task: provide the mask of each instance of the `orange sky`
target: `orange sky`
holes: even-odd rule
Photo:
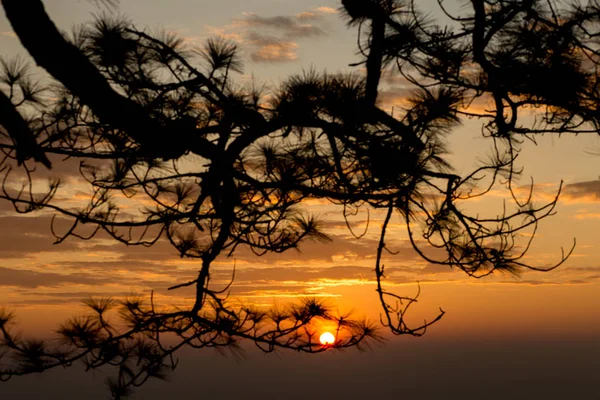
[[[485,282],[504,282],[489,284],[498,292],[514,293],[514,299],[531,297],[544,286],[555,287],[562,286],[567,293],[584,293],[600,279],[600,251],[595,245],[600,213],[600,157],[592,154],[600,143],[597,137],[541,137],[537,146],[526,143],[519,161],[525,168],[523,187],[529,182],[529,175],[535,179],[535,199],[545,202],[553,196],[561,179],[566,181],[556,217],[544,221],[529,257],[534,264],[549,265],[560,257],[560,246],[568,248],[576,237],[578,245],[571,259],[560,269],[547,274],[527,273],[522,278],[496,277],[473,283],[463,274],[428,265],[410,249],[404,225],[399,219],[390,228],[390,244],[399,254],[384,261],[390,273],[389,283],[403,290],[419,279],[428,298],[439,298],[440,307],[452,301],[453,288],[460,283],[468,292]],[[82,296],[108,293],[119,295],[135,292],[161,291],[167,286],[191,277],[198,268],[193,261],[180,260],[166,244],[160,244],[151,249],[123,247],[106,239],[87,243],[71,240],[53,247],[49,227],[50,214],[18,216],[9,204],[0,204],[2,226],[13,228],[2,230],[3,241],[0,247],[4,262],[0,266],[0,301],[13,306],[56,305],[77,302]],[[215,32],[227,35],[241,42],[247,53],[246,75],[277,82],[290,70],[298,71],[309,61],[315,68],[333,70],[344,67],[338,60],[351,58],[352,32],[345,29],[335,12],[337,2],[307,2],[301,6],[283,1],[266,6],[267,2],[258,0],[246,4],[238,11],[216,4],[211,9],[212,18],[203,17],[193,23],[178,17],[176,5],[166,10],[161,6],[136,8],[134,2],[124,2],[121,7],[139,26],[155,26],[159,15],[167,29],[179,32],[190,42],[198,42]],[[341,210],[327,204],[314,202],[305,206],[322,217],[333,240],[333,244],[305,243],[298,252],[294,251],[281,255],[268,255],[259,259],[242,250],[234,257],[239,268],[234,293],[264,305],[271,296],[286,298],[302,295],[330,296],[346,307],[356,307],[350,299],[372,291],[372,270],[378,231],[383,216],[372,212],[369,232],[363,240],[354,240],[343,222]],[[467,120],[451,135],[450,144],[453,154],[450,159],[460,173],[475,166],[475,157],[485,153],[491,144],[479,137],[480,122]],[[261,34],[279,35],[285,43],[292,41],[293,28],[307,31],[292,48],[299,52],[291,59],[259,59],[255,43],[248,38]],[[65,1],[47,3],[49,13],[66,30],[71,25],[89,19],[95,7],[84,2],[72,7]],[[70,182],[62,199],[74,204],[84,187],[78,184],[77,173],[72,166],[58,166],[50,173]],[[509,193],[499,189],[469,206],[480,212],[495,212]],[[6,20],[0,20],[1,44],[21,52]],[[225,283],[234,260],[221,260],[217,277]],[[367,215],[364,211],[352,222],[356,232],[365,229]],[[283,26],[273,23],[273,17],[297,21],[297,26]],[[369,308],[359,307],[366,315],[378,315],[377,306],[371,302]],[[386,91],[401,97],[404,92],[392,84]],[[337,50],[333,55],[323,51],[323,46],[336,44]],[[184,302],[190,297],[182,292],[175,300]],[[487,300],[472,305],[481,308]],[[597,305],[581,301],[592,309]],[[326,36],[326,41],[314,39]]]

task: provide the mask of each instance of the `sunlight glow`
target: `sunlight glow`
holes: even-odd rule
[[[333,334],[329,332],[324,332],[320,337],[320,343],[325,346],[331,345],[335,343],[335,338]]]

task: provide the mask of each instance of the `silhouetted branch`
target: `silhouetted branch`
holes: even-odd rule
[[[195,287],[194,305],[188,309],[158,312],[152,295],[149,307],[136,298],[118,304],[109,299],[88,300],[91,315],[66,322],[59,332],[67,348],[59,351],[41,342],[23,340],[10,331],[11,314],[0,313],[1,348],[6,350],[0,372],[2,379],[83,361],[89,370],[110,364],[118,373],[110,384],[113,397],[121,398],[151,377],[161,378],[176,365],[175,354],[182,347],[236,348],[240,340],[249,340],[268,353],[279,348],[310,352],[358,346],[380,339],[371,324],[334,313],[314,298],[280,310],[260,311],[227,302],[228,286],[218,291],[210,280],[213,263],[220,256],[233,256],[243,246],[258,255],[286,252],[307,240],[329,241],[318,220],[302,207],[309,200],[326,200],[339,208],[352,235],[364,236],[374,211],[385,212],[374,264],[378,295],[383,308],[382,323],[394,333],[421,336],[445,311],[417,326],[407,325],[407,313],[419,296],[400,295],[385,289],[384,250],[394,255],[386,245],[387,229],[395,213],[405,222],[411,246],[427,262],[456,268],[477,279],[496,272],[548,271],[562,264],[572,254],[574,246],[548,267],[524,262],[541,221],[554,214],[562,186],[546,204],[534,205],[533,180],[524,198],[518,196],[516,183],[522,171],[516,164],[521,142],[540,134],[598,132],[598,69],[600,53],[597,43],[600,8],[596,2],[560,6],[553,2],[472,0],[464,15],[452,15],[439,0],[440,9],[454,24],[441,27],[420,11],[416,1],[384,0],[342,0],[344,15],[358,29],[357,38],[364,74],[321,74],[312,70],[289,78],[267,99],[260,90],[240,88],[231,82],[243,68],[236,43],[211,38],[200,50],[190,51],[176,35],[140,31],[124,19],[104,17],[78,30],[71,42],[57,30],[40,1],[1,0],[13,29],[33,59],[63,86],[52,88],[52,100],[41,101],[41,86],[22,78],[20,64],[1,64],[0,119],[3,181],[0,196],[25,213],[47,208],[70,222],[63,230],[51,227],[57,243],[73,238],[92,240],[100,231],[127,245],[151,246],[163,239],[171,244],[179,256],[198,259],[203,263],[196,278],[169,288]],[[35,161],[47,164],[57,156],[80,161],[80,173],[88,186],[87,199],[69,207],[54,197],[62,187],[54,180],[43,193],[35,180]],[[447,137],[466,118],[477,119],[493,149],[469,172],[458,174],[447,159]],[[378,97],[385,75],[394,73],[414,90],[391,115]],[[507,189],[507,202],[493,215],[472,215],[472,202],[498,188]],[[337,341],[329,347],[319,344],[314,327],[320,319],[336,325]],[[355,235],[347,216],[360,209],[368,212],[365,233]],[[118,309],[128,326],[120,331],[107,315]],[[19,112],[26,105],[34,106],[34,116],[28,121]]]

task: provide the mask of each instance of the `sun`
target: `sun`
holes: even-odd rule
[[[325,346],[327,346],[331,345],[335,343],[335,338],[333,334],[329,332],[324,332],[320,337],[320,343]]]

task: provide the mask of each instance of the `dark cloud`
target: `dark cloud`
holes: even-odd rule
[[[362,234],[366,226],[373,221],[366,219],[356,219],[356,220],[349,218],[348,223],[344,221],[337,220],[327,220],[319,222],[320,226],[327,230],[338,229],[343,229],[348,231],[348,224],[356,235]]]
[[[236,23],[249,27],[259,29],[271,29],[277,31],[283,38],[293,39],[322,36],[326,35],[326,31],[321,27],[306,23],[309,21],[318,21],[322,18],[318,14],[306,13],[293,16],[284,16],[262,17],[255,14],[247,14],[245,18],[235,20]]]
[[[571,198],[590,197],[596,201],[600,201],[600,179],[593,181],[579,182],[565,185],[563,193],[567,197]]]
[[[135,262],[152,260],[153,261],[161,261],[179,259],[179,252],[166,240],[159,240],[152,247],[140,246],[126,246],[120,243],[116,243],[112,246],[101,246],[110,251],[116,251],[122,254],[120,258],[121,261],[128,262],[134,261]],[[98,246],[94,248],[100,249],[102,247]]]
[[[193,274],[183,274],[162,275],[164,279],[147,279],[135,277],[130,274],[124,274],[117,272],[111,272],[98,273],[83,269],[79,272],[69,272],[59,273],[49,267],[47,272],[36,269],[28,269],[0,267],[0,287],[12,287],[22,291],[22,295],[29,294],[33,296],[60,296],[55,293],[44,293],[37,290],[31,292],[31,289],[45,288],[67,288],[73,285],[82,285],[94,288],[98,292],[88,292],[103,295],[116,295],[109,291],[109,285],[131,288],[134,292],[155,290],[167,293],[166,289],[178,283],[184,282],[193,278]],[[80,298],[90,297],[84,292],[73,292]],[[190,275],[190,278],[183,279],[183,275]],[[99,289],[103,287],[106,291],[100,293]]]
[[[8,302],[11,306],[24,305],[57,305],[82,303],[83,300],[91,298],[100,298],[108,296],[115,299],[124,299],[133,295],[131,292],[104,292],[92,291],[70,292],[41,292],[37,290],[34,292],[24,292],[20,293],[19,298]]]
[[[413,85],[406,77],[399,73],[395,70],[388,70],[383,73],[381,79],[382,83],[399,88],[406,88],[413,87]]]
[[[78,159],[49,154],[48,157],[52,164],[50,170],[40,164],[34,164],[28,165],[30,172],[29,176],[34,180],[44,182],[50,179],[55,180],[60,180],[64,185],[68,182],[79,182],[84,183],[86,182],[81,174],[81,169],[82,161]],[[20,188],[22,182],[26,181],[28,178],[26,171],[23,167],[13,164],[9,177],[6,183]],[[106,168],[110,167],[110,162],[103,160],[94,160],[92,161],[86,160],[86,168],[88,176],[91,167],[98,168]]]
[[[43,216],[35,217],[31,215],[27,215],[23,216],[15,215],[13,210],[13,215],[7,215],[0,217],[0,254],[0,258],[23,258],[30,257],[32,254],[42,252],[61,252],[70,251],[78,249],[77,244],[73,241],[69,241],[65,242],[60,245],[54,245],[55,239],[51,232],[51,217],[47,216]],[[67,222],[58,218],[57,225]]]
[[[0,286],[10,286],[26,288],[55,287],[70,284],[97,285],[103,285],[115,281],[108,277],[87,273],[61,274],[49,272],[42,272],[31,270],[0,267]]]
[[[562,270],[568,273],[573,272],[581,273],[579,272],[585,272],[583,273],[590,272],[600,272],[600,266],[588,266],[584,267],[571,267],[565,268]]]
[[[14,205],[10,202],[5,200],[1,200],[0,203],[0,216],[7,215],[14,215],[16,211]]]
[[[254,48],[249,57],[256,62],[281,62],[292,61],[297,59],[296,49],[300,46],[295,42],[253,32],[248,33],[246,40]]]
[[[103,274],[107,274],[119,273],[120,271],[137,272],[151,272],[158,275],[163,275],[175,278],[181,276],[188,276],[191,271],[182,270],[174,265],[166,264],[163,262],[157,262],[138,260],[131,261],[113,260],[105,261],[71,261],[57,262],[53,263],[54,267],[60,268],[62,270],[83,270],[90,272]]]
[[[55,244],[56,238],[52,232],[52,227],[56,234],[60,235],[68,231],[73,222],[63,217],[56,217],[52,224],[52,216],[47,213],[35,212],[28,214],[16,214],[9,202],[0,202],[4,207],[0,208],[0,258],[29,258],[37,253],[46,252],[71,252],[75,251],[98,252],[116,252],[121,254],[120,260],[112,264],[102,263],[102,265],[89,263],[99,268],[123,269],[123,263],[139,269],[152,266],[144,263],[160,263],[161,261],[178,259],[179,252],[165,240],[159,240],[153,247],[137,246],[127,246],[116,241],[101,230],[92,240],[87,241],[72,237],[59,244]],[[91,233],[95,226],[79,225],[78,233],[85,236]],[[78,265],[83,267],[86,263],[81,263]],[[75,263],[71,263],[74,268]]]

